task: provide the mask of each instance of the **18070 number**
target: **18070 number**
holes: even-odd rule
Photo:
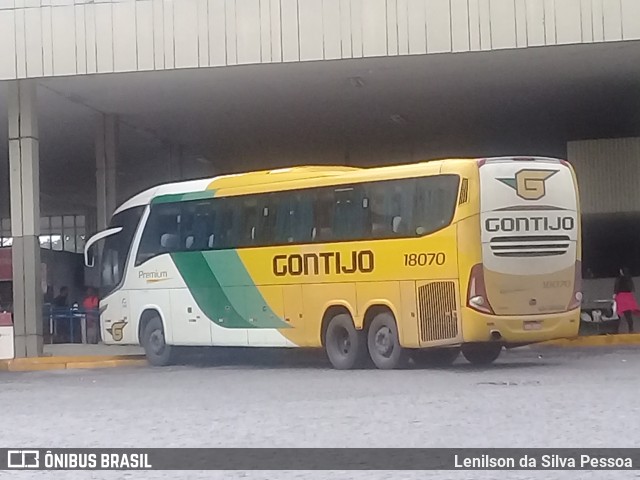
[[[413,267],[414,266],[442,265],[446,262],[446,255],[442,252],[437,253],[418,253],[404,254],[404,265]]]

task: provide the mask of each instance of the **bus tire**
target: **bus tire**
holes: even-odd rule
[[[460,350],[457,346],[453,348],[436,348],[413,350],[411,357],[416,365],[430,367],[444,367],[452,365],[459,355]]]
[[[500,355],[502,348],[502,344],[485,343],[487,344],[471,344],[463,345],[461,350],[463,355],[467,361],[474,365],[488,365],[494,362]]]
[[[376,315],[369,326],[367,338],[368,342],[368,348],[371,359],[378,369],[394,369],[406,367],[408,362],[408,353],[400,344],[397,326],[394,317],[388,312],[383,312]]]
[[[333,367],[340,370],[345,370],[365,367],[368,354],[366,344],[366,339],[363,332],[356,329],[350,315],[344,313],[333,316],[328,325],[325,336],[325,348],[327,356]]]
[[[163,366],[170,365],[174,359],[174,349],[171,345],[167,345],[165,341],[164,331],[162,321],[157,315],[150,319],[145,328],[142,337],[142,342],[148,362],[154,366]]]

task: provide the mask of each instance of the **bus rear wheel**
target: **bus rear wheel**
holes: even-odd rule
[[[394,318],[389,312],[384,312],[376,315],[369,326],[368,333],[368,346],[370,357],[378,369],[393,369],[406,367],[408,360],[408,356],[407,352],[400,344],[397,326]]]
[[[456,359],[459,355],[460,349],[456,347],[452,348],[433,348],[422,350],[415,350],[412,354],[412,359],[416,365],[430,367],[443,367],[450,366]]]
[[[486,344],[467,344],[462,346],[462,353],[466,360],[475,365],[487,365],[493,363],[500,355],[502,348],[502,344],[493,344],[490,343]]]
[[[344,313],[334,316],[329,322],[325,336],[325,349],[330,362],[335,369],[345,370],[359,368],[366,366],[368,354],[367,350],[366,339],[363,332],[356,329],[350,315]]]
[[[142,336],[142,342],[148,362],[154,366],[163,366],[170,365],[174,359],[173,347],[166,344],[163,326],[160,318],[156,316],[151,318],[144,329]]]

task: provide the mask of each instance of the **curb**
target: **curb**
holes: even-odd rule
[[[27,358],[23,358],[8,360],[0,360],[0,371],[16,372],[53,370],[109,368],[129,366],[144,366],[148,363],[143,355],[120,355],[118,356],[60,356]]]
[[[565,347],[591,347],[640,345],[640,334],[615,334],[611,335],[596,335],[554,340],[552,340],[535,344],[536,346]]]

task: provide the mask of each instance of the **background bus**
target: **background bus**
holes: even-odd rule
[[[92,237],[84,252],[89,265],[95,243],[104,240],[100,263],[102,287],[101,326],[105,343],[142,344],[152,365],[171,364],[179,346],[324,347],[333,367],[344,369],[372,364],[383,369],[402,367],[411,356],[418,363],[450,364],[460,352],[472,363],[491,363],[503,348],[578,334],[580,298],[580,231],[577,189],[572,167],[562,160],[540,158],[495,158],[478,160],[456,159],[377,168],[303,167],[248,173],[163,185],[134,196],[115,212],[109,229]]]

